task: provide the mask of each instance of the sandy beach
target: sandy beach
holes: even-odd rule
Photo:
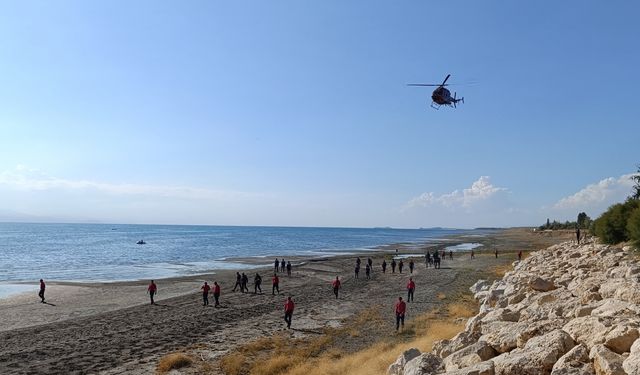
[[[380,267],[383,257],[389,259],[396,252],[378,251],[360,255],[363,260],[371,256],[374,264],[371,280],[366,280],[363,268],[357,281],[353,276],[354,255],[297,260],[291,277],[281,274],[280,295],[271,296],[271,268],[258,270],[263,277],[263,294],[253,294],[253,270],[248,272],[250,293],[231,292],[235,279],[233,271],[223,271],[210,275],[158,280],[159,294],[153,307],[145,294],[147,281],[103,284],[51,283],[47,290],[47,304],[41,304],[35,295],[19,295],[0,301],[0,374],[96,374],[143,374],[154,373],[157,362],[163,354],[189,347],[199,346],[202,358],[214,364],[217,358],[240,344],[283,330],[282,307],[285,297],[291,295],[297,304],[290,335],[294,337],[317,334],[322,328],[343,325],[354,315],[366,308],[374,307],[389,312],[389,328],[372,334],[392,333],[392,307],[396,297],[405,295],[405,286],[409,276],[408,261],[402,274],[382,273]],[[453,296],[464,291],[493,266],[508,264],[513,261],[518,250],[534,250],[565,240],[566,236],[533,234],[527,230],[513,229],[496,232],[491,236],[469,239],[460,238],[456,243],[477,242],[485,245],[473,261],[467,253],[455,254],[454,259],[443,261],[441,270],[426,269],[421,253],[424,249],[416,249],[416,268],[412,276],[417,284],[415,302],[410,304],[408,318],[442,305],[442,295]],[[202,307],[199,288],[204,280],[210,282],[217,281],[222,285],[221,308]],[[337,274],[344,280],[340,300],[335,300],[329,283]],[[346,345],[345,350],[356,350],[369,344],[366,336]],[[496,248],[500,254],[497,260],[492,253]],[[399,247],[399,253],[406,254],[406,250]]]

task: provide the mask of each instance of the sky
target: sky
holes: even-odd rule
[[[594,217],[630,194],[633,185],[629,177],[637,170],[640,108],[636,91],[640,87],[639,4],[632,2],[572,1],[538,1],[534,2],[474,1],[439,2],[335,1],[307,2],[293,1],[188,1],[59,1],[0,2],[0,220],[172,224],[317,226],[470,227],[541,225],[548,219],[574,220],[580,211]],[[405,86],[409,83],[440,83],[450,73],[451,90],[466,99],[458,108],[430,109],[430,88]]]

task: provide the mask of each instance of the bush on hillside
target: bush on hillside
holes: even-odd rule
[[[615,244],[629,240],[629,233],[627,230],[627,224],[632,212],[640,206],[639,201],[634,199],[628,199],[626,202],[613,205],[594,222],[594,234],[600,238],[604,243],[611,244]]]
[[[627,224],[627,230],[629,238],[632,242],[636,249],[640,249],[640,207],[632,211],[629,217]]]

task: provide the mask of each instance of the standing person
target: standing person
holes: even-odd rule
[[[395,273],[396,263],[395,259],[392,259],[391,263],[392,273]]]
[[[354,270],[355,274],[355,279],[358,279],[359,277],[359,273],[360,267],[359,263],[357,264],[356,265]]]
[[[433,261],[435,270],[436,269],[440,269],[440,264],[441,260],[438,252],[436,250],[433,255]]]
[[[290,277],[291,276],[292,266],[290,261],[288,261],[286,267],[287,271],[287,275]]]
[[[446,255],[445,250],[442,250],[441,253],[441,259],[444,260],[446,259]]]
[[[236,272],[236,282],[234,288],[233,287],[233,292],[235,292],[237,287],[240,287],[242,292],[243,288],[242,287],[242,277],[239,272]]]
[[[426,268],[430,268],[429,267],[432,261],[431,259],[431,255],[429,251],[427,251],[426,255],[425,253],[425,258]]]
[[[45,296],[45,290],[46,286],[43,280],[44,279],[40,279],[40,287],[38,295],[41,299],[41,303],[45,303],[45,299],[44,294]],[[153,302],[153,299],[152,300]]]
[[[290,329],[291,325],[293,312],[295,307],[295,305],[293,301],[289,295],[284,305],[284,310],[285,314],[284,319],[287,324],[287,328]]]
[[[338,299],[339,294],[339,290],[341,287],[341,283],[338,276],[336,276],[336,278],[332,283],[333,289],[336,299]]]
[[[285,272],[286,264],[284,257],[281,262],[281,272]]]
[[[498,251],[496,248],[494,254],[495,252],[495,257],[497,260],[498,256]]]
[[[213,307],[218,307],[220,306],[219,302],[219,298],[221,293],[221,289],[219,285],[215,280],[214,282],[213,295],[215,302],[215,306]]]
[[[277,273],[279,269],[279,261],[276,257],[274,264],[274,272]]]
[[[241,292],[244,293],[249,291],[248,288],[248,277],[243,271],[241,279]]]
[[[258,290],[259,290],[262,295],[261,284],[262,279],[261,277],[257,272],[254,278],[254,294],[257,294]]]
[[[403,298],[399,296],[398,301],[395,305],[396,325],[396,330],[397,332],[400,326],[404,327],[404,322],[406,310],[406,303],[401,299]]]
[[[518,260],[521,261],[522,259],[522,251],[521,249],[518,253]]]
[[[470,256],[471,254],[471,259],[474,259],[475,254],[474,251],[475,250],[471,250]]]
[[[278,294],[280,293],[279,288],[279,279],[277,275],[277,274],[274,273],[272,280],[272,295],[275,295],[275,291],[279,292],[278,293]]]
[[[203,298],[203,306],[207,306],[209,304],[208,297],[210,289],[211,289],[207,282],[204,282],[204,284],[201,288],[201,289],[203,292],[202,296]]]
[[[152,279],[149,285],[147,290],[150,297],[150,299],[151,305],[155,305],[154,298],[154,296],[157,292],[157,286],[154,282]]]
[[[368,263],[365,266],[365,271],[366,279],[369,280],[370,278],[370,272],[371,268]]]
[[[580,238],[581,234],[580,229],[581,228],[577,227],[575,232],[576,234],[577,243],[579,246],[580,242]]]
[[[399,272],[400,273],[402,273],[402,271],[404,264],[402,259],[401,258],[398,264]]]
[[[453,260],[453,251],[451,250],[450,249],[449,254],[450,260]]]
[[[361,261],[360,257],[357,257],[356,262],[356,263],[359,267],[361,263]]]
[[[414,268],[414,261],[411,259],[409,262],[409,266],[410,272],[412,275]]]
[[[386,273],[386,269],[387,265],[386,260],[383,259],[382,266],[382,270],[383,274]]]
[[[411,277],[410,279],[409,277],[409,281],[407,285],[407,291],[408,293],[407,298],[407,302],[411,302],[414,300],[414,296],[415,284]]]
[[[371,271],[373,270],[372,263],[372,259],[370,258],[367,259],[367,264],[368,264]]]

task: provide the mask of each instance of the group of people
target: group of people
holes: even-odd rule
[[[287,275],[291,277],[292,269],[292,265],[290,261],[286,262],[284,258],[280,261],[276,258],[274,262],[274,273],[283,272],[286,270]]]

